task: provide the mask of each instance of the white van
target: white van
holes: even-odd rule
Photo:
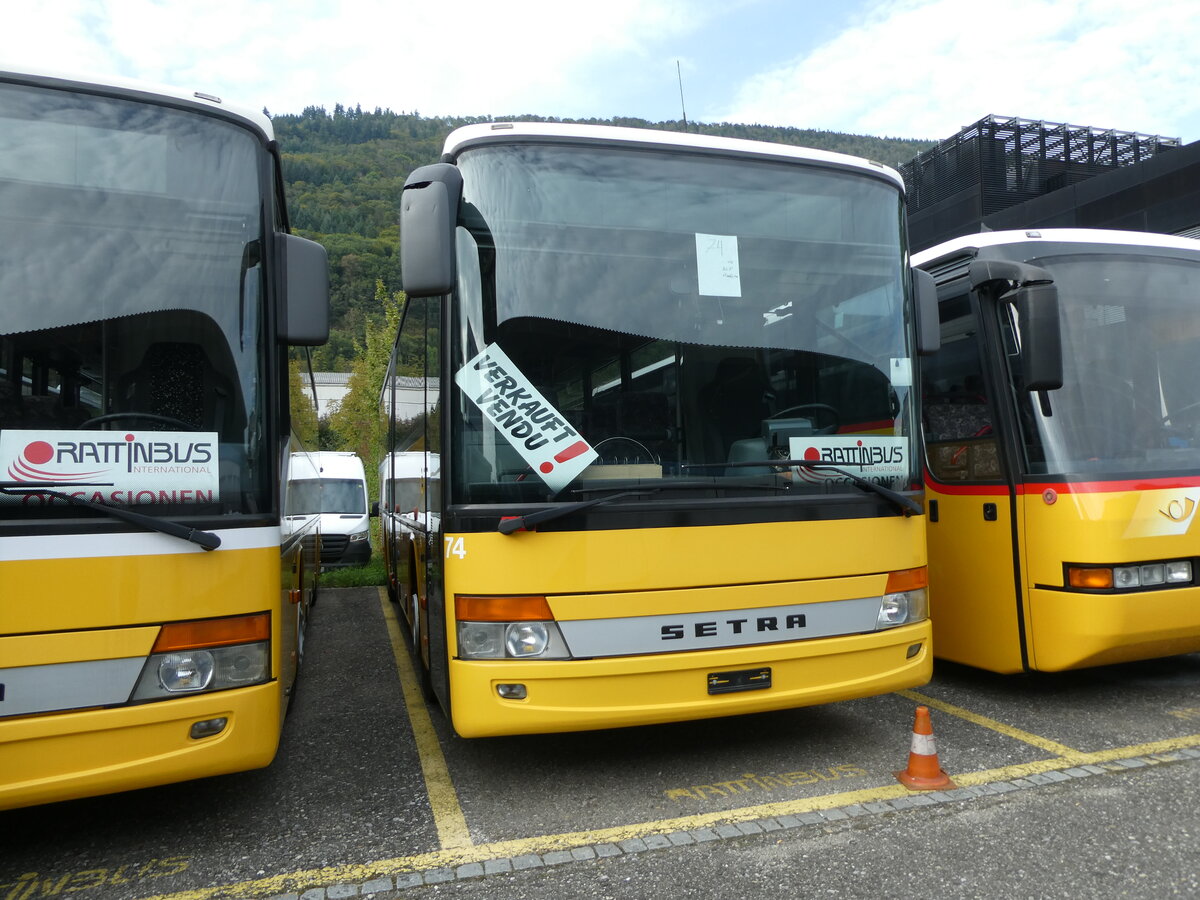
[[[367,498],[367,484],[362,460],[354,452],[321,451],[306,454],[311,463],[309,478],[295,477],[289,483],[289,498],[293,500],[291,514],[320,514],[321,556],[322,569],[364,565],[371,558],[370,533],[370,511]]]

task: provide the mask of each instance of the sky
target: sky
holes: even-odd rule
[[[902,138],[942,139],[989,114],[1180,138],[1187,144],[1200,138],[1200,1],[1054,0],[434,0],[57,0],[7,4],[0,41],[0,68],[39,68],[132,78],[198,90],[272,113],[298,113],[308,106],[381,108],[427,116],[539,116],[751,123]]]

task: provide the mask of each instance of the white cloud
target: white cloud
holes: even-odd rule
[[[943,138],[988,113],[1200,138],[1200,92],[1196,92],[1200,22],[1192,0],[1152,6],[1123,0],[863,0],[828,11],[805,0],[607,0],[590,4],[545,0],[462,0],[448,7],[422,0],[95,0],[57,0],[53,3],[16,3],[6,11],[0,63],[119,75],[204,91],[278,113],[343,103],[436,115],[533,114],[569,117],[674,117],[680,107],[674,60],[683,65],[692,118],[788,125],[907,137]],[[807,52],[803,43],[848,18],[850,26]],[[778,65],[779,51],[804,55]]]
[[[857,25],[802,58],[747,80],[719,119],[907,137],[942,138],[990,113],[1195,139],[1200,120],[1200,96],[1195,89],[1197,78],[1196,48],[1200,43],[1200,21],[1191,2],[1147,5],[1114,0],[907,0],[875,4]]]
[[[212,0],[63,0],[55,5],[23,4],[6,15],[6,34],[23,36],[0,49],[5,62],[120,75],[216,93],[252,106],[266,106],[275,112],[298,112],[307,105],[361,104],[436,115],[465,115],[531,112],[546,115],[581,115],[603,102],[606,80],[594,74],[597,68],[618,60],[645,59],[654,43],[696,30],[710,15],[696,10],[696,0],[608,0],[603,4],[564,3],[560,0],[462,0],[449,6],[409,0]],[[636,113],[614,109],[606,115]]]

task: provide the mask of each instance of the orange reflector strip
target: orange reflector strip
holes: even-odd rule
[[[548,621],[554,618],[544,596],[485,596],[455,595],[455,615],[457,621],[485,621],[500,622],[523,621]]]
[[[893,571],[889,573],[885,593],[894,593],[928,587],[927,567],[920,567],[911,569]]]
[[[163,626],[153,648],[153,652],[168,652],[177,650],[229,645],[265,641],[270,637],[270,616],[267,612],[254,615],[200,621],[169,623]]]
[[[1103,567],[1068,567],[1068,576],[1069,586],[1077,588],[1110,589],[1114,586],[1112,569]]]

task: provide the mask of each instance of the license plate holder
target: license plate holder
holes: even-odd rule
[[[772,683],[772,672],[770,667],[760,667],[751,669],[721,672],[709,673],[707,677],[708,694],[712,695],[770,688]]]

